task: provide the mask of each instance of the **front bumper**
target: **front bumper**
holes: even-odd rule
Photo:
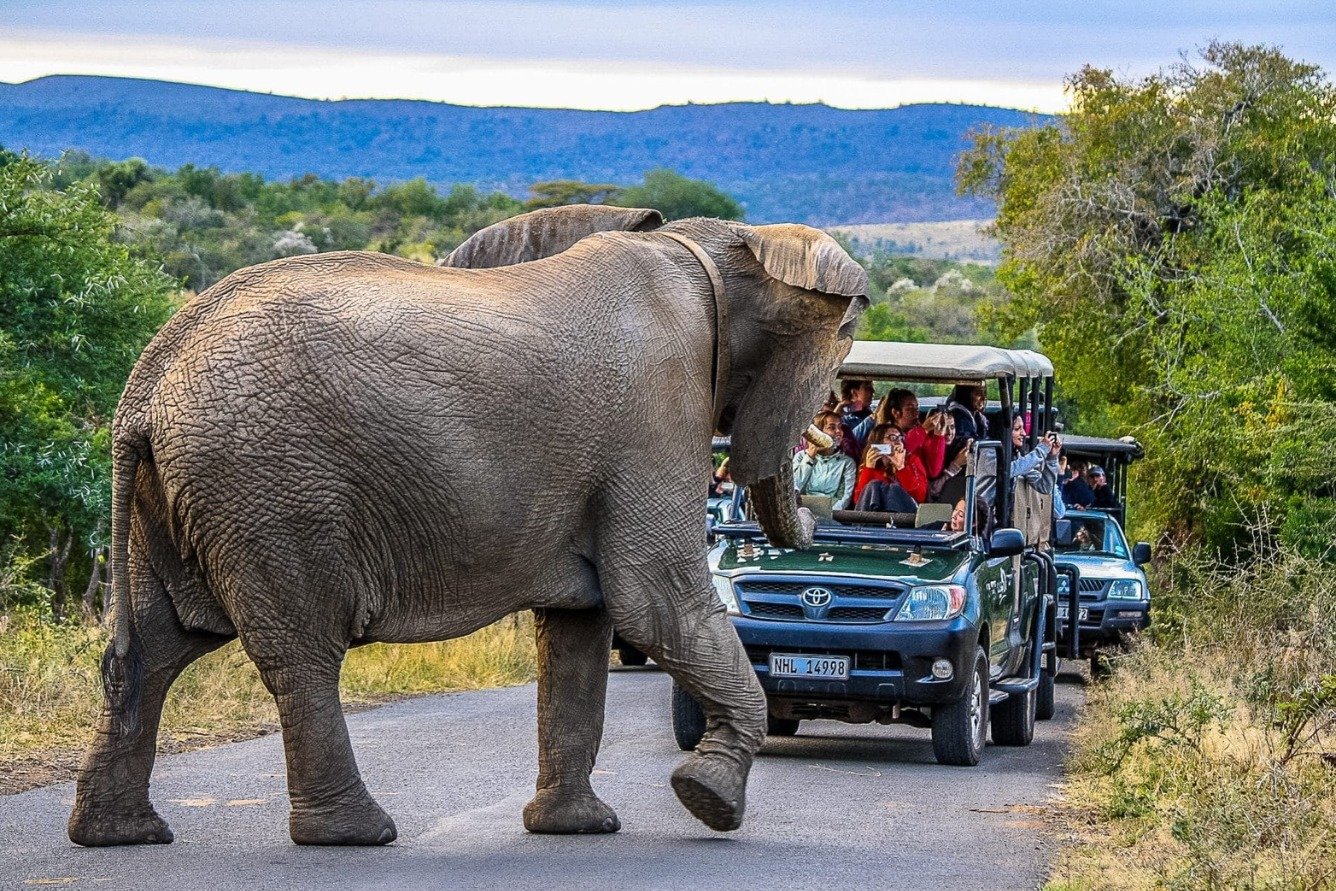
[[[1080,637],[1082,650],[1101,644],[1120,642],[1127,634],[1143,630],[1150,625],[1150,604],[1145,601],[1121,601],[1104,599],[1096,601],[1081,601],[1080,608],[1086,612],[1085,620],[1080,622]],[[1059,619],[1059,642],[1065,640],[1066,636],[1061,629],[1066,625],[1066,619]]]
[[[960,699],[972,667],[979,637],[978,629],[963,617],[935,622],[909,623],[886,623],[873,626],[840,625],[831,623],[771,621],[733,615],[731,619],[768,697],[813,704],[840,702],[890,706],[899,705],[916,706],[948,703]],[[769,657],[772,652],[805,655],[838,655],[850,657],[849,680],[806,678],[778,678],[770,676]],[[953,666],[952,678],[940,681],[930,672],[934,660],[947,658]]]

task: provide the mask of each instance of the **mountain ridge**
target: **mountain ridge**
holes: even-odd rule
[[[17,84],[0,84],[0,145],[51,157],[71,148],[110,158],[138,157],[170,169],[187,163],[284,179],[311,173],[336,179],[360,175],[383,183],[421,177],[441,187],[464,182],[523,196],[533,182],[560,178],[630,185],[654,167],[669,167],[689,177],[709,180],[742,201],[752,222],[791,220],[810,224],[900,222],[989,217],[994,210],[988,201],[954,195],[954,157],[967,146],[966,133],[975,128],[1030,126],[1052,120],[1046,116],[984,106],[936,104],[865,110],[840,109],[822,104],[735,103],[667,105],[636,112],[466,106],[412,99],[309,99],[158,80],[54,74]]]

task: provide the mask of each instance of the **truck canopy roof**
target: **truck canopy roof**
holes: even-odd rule
[[[949,383],[977,383],[989,379],[1009,377],[1024,378],[1044,378],[1053,376],[1053,366],[1045,356],[1029,350],[1011,350],[979,345],[933,344],[881,341],[855,341],[837,376],[843,378],[862,378],[903,381]]]
[[[1144,449],[1136,439],[1130,436],[1125,436],[1117,439],[1063,434],[1063,445],[1069,456],[1090,457],[1115,456],[1127,464],[1144,457]]]

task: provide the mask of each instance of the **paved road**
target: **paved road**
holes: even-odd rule
[[[353,740],[368,786],[399,824],[398,844],[378,849],[302,849],[288,842],[280,739],[274,736],[159,760],[153,790],[154,802],[176,831],[174,845],[94,850],[76,848],[65,839],[64,824],[73,796],[69,783],[0,799],[0,887],[207,889],[446,888],[748,888],[890,887],[908,889],[1034,888],[1042,884],[1053,845],[1033,810],[1051,796],[1060,777],[1063,743],[1082,693],[1077,686],[1060,685],[1058,719],[1043,725],[1029,749],[989,748],[979,769],[937,767],[926,730],[807,722],[797,738],[768,740],[752,773],[746,823],[738,833],[716,834],[689,817],[666,783],[681,756],[672,740],[668,711],[669,678],[656,670],[615,670],[610,680],[607,729],[594,785],[623,819],[617,835],[590,837],[530,836],[519,820],[536,778],[534,687],[417,698],[349,716]]]

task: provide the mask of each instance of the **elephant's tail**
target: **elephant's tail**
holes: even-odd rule
[[[111,589],[108,601],[112,639],[103,659],[102,674],[107,709],[112,717],[114,730],[120,735],[128,735],[136,729],[142,682],[142,656],[133,625],[133,606],[129,584],[129,544],[134,494],[140,458],[136,444],[117,437],[113,442],[111,577]]]

